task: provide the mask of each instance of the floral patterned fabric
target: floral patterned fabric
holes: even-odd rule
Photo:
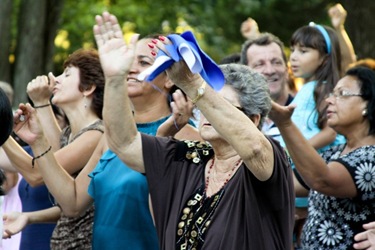
[[[327,162],[332,161],[336,161],[344,165],[352,177],[357,189],[357,196],[351,199],[347,198],[342,199],[322,194],[314,190],[310,190],[309,199],[309,212],[308,217],[303,229],[302,238],[302,249],[326,250],[331,249],[353,249],[354,239],[354,235],[363,231],[362,225],[375,220],[375,145],[364,146],[344,155],[340,155],[346,145],[340,145],[330,148],[321,155]]]

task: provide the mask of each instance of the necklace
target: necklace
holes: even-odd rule
[[[242,160],[240,159],[238,160],[237,160],[230,172],[229,171],[228,175],[223,184],[219,190],[223,189],[224,187],[229,181],[235,170],[240,164]],[[208,170],[208,171],[205,183],[205,189],[204,194],[208,193],[207,192],[208,187],[210,179],[211,169],[212,171],[215,161],[215,157],[214,157],[210,166]]]

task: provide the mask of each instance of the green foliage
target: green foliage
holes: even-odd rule
[[[56,66],[61,65],[66,55],[81,47],[95,45],[92,33],[92,27],[94,23],[94,16],[107,10],[116,15],[121,23],[126,24],[127,29],[134,29],[134,31],[143,35],[153,33],[164,33],[163,24],[167,23],[170,31],[175,32],[179,24],[178,20],[183,19],[192,27],[203,48],[213,59],[217,61],[229,54],[240,51],[244,39],[240,33],[241,23],[248,17],[254,18],[258,23],[260,31],[267,31],[279,36],[287,46],[293,31],[311,21],[328,24],[327,9],[327,4],[335,1],[313,0],[171,0],[167,1],[157,0],[88,0],[82,1],[66,0],[61,21],[61,29],[68,31],[69,49],[57,48]]]

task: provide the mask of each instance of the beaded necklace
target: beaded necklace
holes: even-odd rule
[[[223,189],[223,188],[228,182],[233,174],[235,170],[240,164],[242,160],[241,159],[237,160],[230,172],[229,171],[228,176],[219,190]],[[204,194],[208,193],[207,192],[208,187],[210,178],[211,171],[213,168],[215,161],[215,157],[214,157],[210,166],[208,170],[207,177],[206,175],[205,187]]]

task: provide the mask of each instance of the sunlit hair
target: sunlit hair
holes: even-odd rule
[[[89,89],[94,86],[96,87],[93,93],[93,99],[91,107],[90,107],[101,120],[102,118],[103,101],[105,80],[104,76],[97,51],[93,49],[79,49],[69,56],[64,63],[64,69],[69,66],[73,66],[79,69],[80,82],[79,86],[79,90],[82,92]]]
[[[370,126],[369,131],[369,135],[375,135],[375,71],[367,67],[358,66],[348,70],[346,73],[347,76],[351,76],[357,78],[359,81],[360,92],[362,96],[360,97],[368,102],[367,107],[367,113],[366,118],[368,119]]]
[[[271,108],[271,100],[268,86],[267,81],[261,74],[256,72],[248,67],[244,65],[236,64],[227,64],[223,65],[219,65],[225,77],[225,84],[231,86],[235,90],[238,95],[240,104],[243,111],[250,119],[252,115],[260,114],[261,118],[257,129],[261,129],[264,119],[268,114]]]
[[[240,62],[241,64],[248,65],[247,51],[249,47],[253,46],[251,45],[265,46],[269,45],[273,43],[276,43],[280,48],[285,65],[287,65],[287,59],[286,55],[284,51],[284,45],[282,41],[277,37],[270,33],[261,33],[259,36],[253,39],[248,40],[242,44],[241,55]]]
[[[360,66],[367,67],[373,70],[375,70],[375,59],[371,58],[365,58],[360,60],[359,60],[349,65],[349,69],[355,67]]]
[[[292,46],[298,45],[310,48],[315,49],[319,52],[320,56],[324,58],[323,63],[319,66],[314,75],[314,79],[317,83],[314,90],[314,98],[316,105],[315,107],[318,113],[318,122],[317,124],[319,128],[323,128],[326,121],[326,117],[325,115],[327,107],[325,100],[329,93],[331,93],[340,78],[341,66],[341,56],[339,44],[337,36],[334,30],[326,26],[323,26],[330,38],[331,42],[331,53],[327,54],[327,44],[321,32],[316,27],[310,26],[303,26],[295,31],[292,36],[290,45]]]

